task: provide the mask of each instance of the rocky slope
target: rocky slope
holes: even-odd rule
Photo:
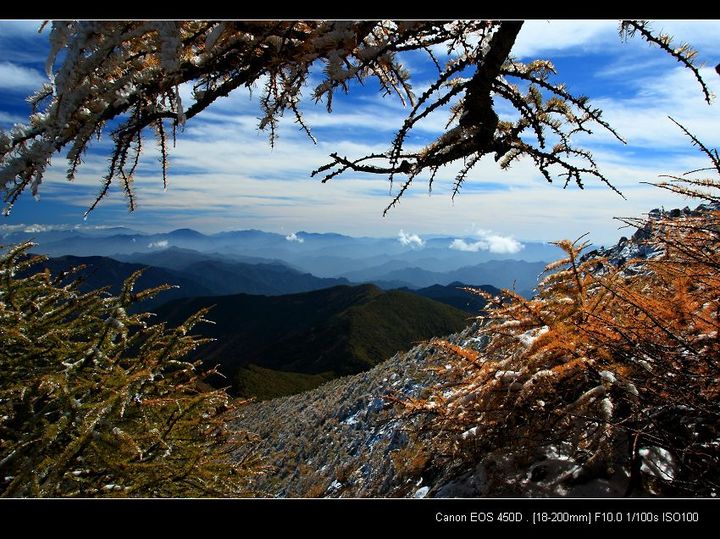
[[[235,426],[257,434],[260,441],[251,448],[269,464],[269,469],[255,481],[259,495],[267,497],[337,497],[341,498],[398,497],[564,496],[579,497],[622,496],[629,479],[623,471],[612,477],[592,477],[567,488],[558,483],[577,466],[556,446],[540,447],[529,464],[503,455],[490,455],[468,467],[439,470],[426,467],[427,457],[409,444],[411,431],[421,431],[427,416],[420,414],[414,416],[403,413],[395,399],[423,397],[429,387],[439,382],[437,370],[445,368],[446,355],[429,343],[420,345],[405,353],[397,355],[367,372],[335,380],[307,393],[248,405],[244,409]],[[477,327],[475,323],[462,332],[448,337],[446,341],[480,351],[485,341],[476,337]],[[662,473],[662,454],[658,454],[658,473]],[[488,477],[488,469],[492,469],[495,480]]]
[[[256,483],[260,493],[272,497],[367,497],[424,495],[429,490],[415,480],[409,481],[401,474],[406,464],[398,454],[408,443],[407,418],[398,414],[392,399],[402,397],[418,397],[429,386],[437,381],[431,367],[442,366],[442,357],[431,344],[421,344],[405,353],[397,354],[385,362],[366,372],[332,381],[312,391],[297,395],[248,405],[244,409],[235,426],[257,434],[261,440],[253,449],[272,466]],[[448,338],[453,343],[472,345],[475,326],[471,325],[464,331]]]

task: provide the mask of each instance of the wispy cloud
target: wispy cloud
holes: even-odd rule
[[[591,50],[599,50],[612,40],[619,43],[617,21],[587,20],[531,20],[524,23],[512,51],[513,55],[523,58],[538,56],[549,53],[581,54]]]
[[[84,230],[104,230],[112,227],[108,225],[53,224],[24,224],[20,223],[11,225],[7,224],[0,225],[0,233],[22,232],[29,233],[38,233],[62,231],[78,231],[82,232]]]
[[[19,115],[8,113],[0,110],[0,124],[9,124],[22,123],[27,121],[27,118],[23,117]]]
[[[468,252],[488,251],[492,253],[501,254],[512,254],[517,253],[525,247],[519,242],[510,236],[503,236],[496,234],[489,230],[480,229],[475,233],[480,239],[473,242],[468,242],[462,239],[454,239],[449,246],[451,249]]]
[[[704,100],[698,84],[688,70],[681,67],[672,68],[634,77],[626,83],[632,93],[623,97],[607,97],[593,100],[593,104],[603,110],[603,116],[628,142],[628,149],[667,153],[663,157],[667,161],[677,158],[679,152],[686,152],[690,148],[688,138],[667,118],[670,116],[681,122],[708,145],[717,145],[717,126],[720,121],[720,109],[715,105],[708,105]],[[626,151],[619,146],[611,134],[598,128],[592,135],[577,135],[576,141],[591,148],[609,144],[616,147],[614,151],[620,155]],[[710,89],[717,95],[720,91],[720,80],[712,68],[700,69]]]
[[[167,240],[157,240],[159,241],[151,242],[148,244],[148,248],[155,249],[164,249],[168,247],[169,245],[169,241]]]
[[[407,233],[401,229],[398,234],[398,239],[401,244],[405,246],[409,246],[415,248],[419,248],[424,246],[425,242],[418,234],[413,234]]]
[[[0,88],[6,90],[11,90],[21,92],[25,92],[37,90],[47,79],[37,70],[17,65],[10,62],[0,62]]]

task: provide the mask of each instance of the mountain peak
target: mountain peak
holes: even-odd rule
[[[205,237],[205,235],[193,229],[187,228],[179,228],[181,229],[176,229],[166,234],[167,236],[184,237],[200,238]]]

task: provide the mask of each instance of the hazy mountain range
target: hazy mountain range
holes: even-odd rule
[[[132,261],[133,257],[124,257],[129,261],[121,261],[109,257],[93,256],[88,257],[66,256],[51,258],[39,265],[40,269],[47,268],[54,274],[69,271],[74,268],[83,267],[74,275],[82,280],[80,288],[83,292],[106,286],[111,294],[118,294],[125,279],[141,268],[143,273],[137,282],[136,289],[141,290],[164,284],[178,286],[138,305],[142,309],[151,309],[160,304],[177,298],[234,294],[240,293],[272,295],[280,295],[315,290],[348,283],[346,279],[319,278],[278,263],[248,264],[220,258],[214,258],[192,251],[183,251],[171,248],[161,252],[140,256],[138,262]],[[155,259],[158,264],[150,264]]]
[[[214,294],[238,293],[279,294],[310,290],[339,284],[372,282],[384,288],[422,288],[438,284],[446,285],[455,281],[512,288],[526,294],[530,292],[545,264],[562,255],[555,246],[538,242],[493,242],[472,237],[430,236],[423,238],[401,234],[398,238],[352,237],[338,234],[301,232],[285,235],[254,230],[245,230],[205,234],[189,229],[180,229],[165,233],[147,234],[121,227],[105,228],[28,225],[0,226],[0,243],[9,244],[31,239],[39,243],[35,251],[52,256],[107,256],[123,262],[148,265],[182,272],[192,276]],[[242,274],[242,286],[233,284],[236,274]],[[314,278],[326,278],[334,281],[318,282]],[[294,277],[287,277],[288,270],[295,271]]]

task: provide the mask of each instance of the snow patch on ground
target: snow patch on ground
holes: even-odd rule
[[[517,337],[524,346],[529,347],[541,336],[549,331],[549,328],[546,326],[542,326],[544,327],[529,330],[522,334]]]
[[[351,415],[342,421],[341,423],[347,425],[354,425],[358,423],[360,421],[359,418],[361,411],[356,412],[356,413]]]
[[[342,482],[341,484],[338,480],[334,480],[328,487],[327,492],[334,492],[338,490],[342,487]]]

